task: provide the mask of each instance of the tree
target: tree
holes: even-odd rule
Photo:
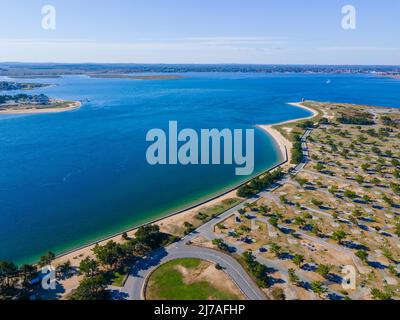
[[[330,193],[334,195],[335,194],[338,192],[338,186],[334,185],[332,185],[328,190]]]
[[[324,286],[322,282],[318,281],[315,281],[311,282],[311,290],[315,293],[320,297],[325,293],[327,292],[327,288],[325,287]]]
[[[273,217],[270,217],[268,221],[272,226],[277,227],[279,222],[279,219],[275,216],[271,216]]]
[[[390,206],[393,206],[394,204],[394,203],[393,199],[389,198],[387,195],[383,195],[382,200]]]
[[[254,193],[254,190],[247,184],[239,188],[237,192],[237,196],[243,198],[247,198],[251,197]]]
[[[325,278],[327,278],[329,275],[333,267],[334,266],[330,265],[321,264],[317,267],[316,272]]]
[[[368,163],[363,163],[361,166],[361,167],[364,171],[368,171],[370,167],[370,164]]]
[[[399,195],[400,195],[400,184],[392,183],[390,185],[392,189],[393,192]]]
[[[185,229],[184,234],[187,235],[193,232],[195,229],[194,225],[188,222],[184,222],[184,225]]]
[[[357,198],[357,194],[353,191],[346,189],[344,192],[344,196],[352,200],[356,198]]]
[[[15,284],[15,279],[18,274],[18,269],[16,265],[12,262],[4,261],[0,261],[0,288],[7,289],[8,289],[12,288]]]
[[[124,232],[122,235],[122,240],[129,240],[129,238],[127,232]]]
[[[278,244],[274,243],[271,243],[270,248],[271,252],[274,253],[276,257],[279,257],[281,254],[281,248]]]
[[[109,268],[111,268],[115,267],[123,256],[123,252],[121,246],[116,243],[113,241],[109,241],[106,245],[102,246],[98,244],[94,247],[93,251],[98,261],[103,265]]]
[[[371,197],[365,194],[364,196],[363,194],[362,200],[366,203],[370,203],[371,201]]]
[[[302,187],[306,184],[308,183],[308,179],[299,177],[297,177],[296,180],[300,185]]]
[[[299,254],[296,254],[294,255],[292,260],[295,265],[299,267],[303,264],[304,260],[304,256]]]
[[[67,260],[67,261],[60,265],[58,268],[59,273],[63,275],[68,277],[69,276],[72,269],[71,261],[69,260]]]
[[[294,224],[300,226],[304,226],[306,224],[306,220],[302,217],[296,216],[294,220]]]
[[[375,177],[371,180],[371,182],[372,184],[377,185],[381,184],[381,180]]]
[[[372,297],[376,300],[391,300],[392,296],[392,294],[390,292],[386,291],[382,291],[377,288],[373,288],[371,291],[371,293]]]
[[[398,159],[394,158],[391,160],[391,164],[395,167],[396,167],[400,166],[400,161]]]
[[[214,239],[212,242],[212,244],[216,246],[221,250],[225,251],[229,251],[229,246],[222,240],[224,239]]]
[[[79,286],[71,296],[71,300],[106,300],[110,298],[107,289],[106,291],[107,285],[107,281],[104,275],[100,274],[92,277],[86,277],[80,282]]]
[[[247,268],[251,274],[255,277],[259,286],[263,288],[268,287],[269,287],[269,278],[267,274],[267,267],[257,261],[251,251],[245,251],[242,256]]]
[[[35,277],[37,276],[37,272],[36,267],[33,266],[29,264],[25,264],[21,266],[20,265],[19,272],[22,278],[22,281],[23,285],[28,283],[30,281]]]
[[[323,205],[323,201],[313,198],[311,201],[312,204],[318,207],[321,207]]]
[[[52,252],[50,251],[41,257],[38,263],[39,266],[42,267],[46,266],[51,265],[51,263],[55,258],[55,254]]]
[[[143,243],[138,241],[135,239],[133,239],[129,244],[129,250],[136,256],[143,256],[145,255],[152,250],[150,247]]]
[[[336,231],[332,234],[331,239],[332,239],[336,241],[340,244],[342,243],[342,242],[347,236],[346,232],[343,230],[338,230]]]
[[[389,260],[394,261],[395,261],[394,256],[393,258],[393,254],[387,247],[383,247],[385,248],[382,248],[382,252],[383,256]]]
[[[289,269],[288,271],[289,281],[294,284],[297,285],[301,284],[300,283],[300,279],[296,274],[294,269]]]
[[[360,175],[356,175],[355,179],[358,184],[360,184],[360,185],[364,183],[364,177]]]
[[[396,226],[395,230],[395,234],[400,237],[400,224],[399,222]]]
[[[319,162],[314,166],[315,170],[316,170],[320,172],[324,170],[325,167],[323,163]]]
[[[165,239],[164,235],[160,232],[160,229],[158,225],[147,225],[139,228],[135,236],[136,240],[140,242],[149,247],[153,249],[159,248],[162,244]]]
[[[89,276],[89,277],[93,276],[97,274],[99,270],[99,264],[96,260],[89,258],[91,257],[87,257],[81,261],[79,265],[79,269],[85,276]]]

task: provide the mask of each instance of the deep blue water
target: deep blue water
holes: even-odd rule
[[[156,218],[204,199],[245,179],[234,175],[234,166],[149,166],[144,155],[148,146],[145,140],[146,132],[153,128],[167,128],[168,121],[177,120],[180,128],[250,128],[257,124],[274,123],[308,115],[307,111],[287,105],[304,97],[308,99],[400,107],[400,81],[391,79],[366,76],[334,75],[278,75],[217,73],[213,74],[188,74],[186,79],[158,81],[148,81],[109,79],[91,79],[81,76],[71,76],[60,79],[32,80],[59,85],[37,90],[30,93],[44,93],[52,97],[76,100],[89,99],[80,110],[57,114],[18,116],[0,116],[0,260],[32,261],[49,249],[58,253]],[[280,161],[271,138],[256,129],[256,173],[266,169]]]

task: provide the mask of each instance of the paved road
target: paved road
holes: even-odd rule
[[[196,258],[209,261],[220,265],[224,268],[226,272],[241,290],[247,299],[252,300],[265,300],[266,298],[263,293],[253,281],[238,262],[230,256],[215,250],[185,245],[182,241],[155,252],[148,257],[137,264],[127,280],[124,287],[120,292],[127,294],[127,298],[131,300],[140,300],[144,299],[144,288],[147,277],[159,266],[169,261],[181,258]]]

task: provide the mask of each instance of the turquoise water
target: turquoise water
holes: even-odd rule
[[[146,132],[153,128],[167,128],[169,120],[177,120],[180,128],[250,128],[257,124],[273,123],[310,115],[307,111],[287,105],[286,102],[298,101],[303,97],[316,100],[350,102],[400,107],[400,81],[366,76],[229,74],[193,74],[184,79],[159,81],[147,81],[112,79],[91,79],[81,76],[69,76],[61,79],[39,80],[58,84],[53,87],[32,91],[55,97],[74,100],[89,99],[81,109],[69,113],[21,116],[1,116],[0,127],[0,260],[13,260],[17,262],[31,262],[49,249],[58,253],[159,217],[204,199],[249,177],[235,177],[235,166],[149,166],[144,155],[148,146],[145,140]],[[256,174],[280,161],[273,141],[261,131],[256,130]]]

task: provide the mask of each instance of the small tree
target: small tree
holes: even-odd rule
[[[340,244],[342,243],[342,242],[347,236],[346,232],[343,230],[340,230],[336,231],[332,234],[331,239],[332,239],[336,241]]]
[[[87,300],[85,301],[94,300],[106,300],[110,298],[107,289],[106,291],[107,285],[107,281],[104,275],[98,275],[91,277],[85,277],[81,282],[75,292],[71,295],[71,300]]]
[[[304,260],[304,256],[299,254],[296,254],[294,255],[292,260],[295,265],[299,267],[303,264]]]
[[[42,267],[46,266],[51,265],[51,263],[55,258],[55,254],[52,252],[50,251],[41,257],[38,263],[39,266]]]
[[[392,298],[392,294],[390,292],[386,291],[385,292],[380,290],[377,288],[373,288],[371,291],[371,293],[372,297],[376,300],[391,300]]]
[[[333,267],[334,266],[330,265],[320,264],[316,270],[316,272],[325,278],[328,278],[329,275]]]
[[[323,201],[313,198],[311,201],[312,204],[318,207],[321,207],[323,205]]]
[[[97,261],[88,257],[87,257],[81,261],[79,265],[79,268],[80,272],[81,272],[87,276],[93,276],[98,273],[99,269],[99,265]]]
[[[311,290],[320,297],[327,292],[327,288],[325,287],[324,286],[322,282],[318,281],[315,281],[311,282]]]
[[[270,248],[271,252],[275,254],[276,257],[279,257],[280,256],[282,252],[281,253],[281,248],[278,244],[274,243],[273,242],[270,246]]]
[[[289,269],[288,271],[289,281],[294,284],[297,285],[301,284],[300,283],[300,279],[296,274],[294,269]]]

